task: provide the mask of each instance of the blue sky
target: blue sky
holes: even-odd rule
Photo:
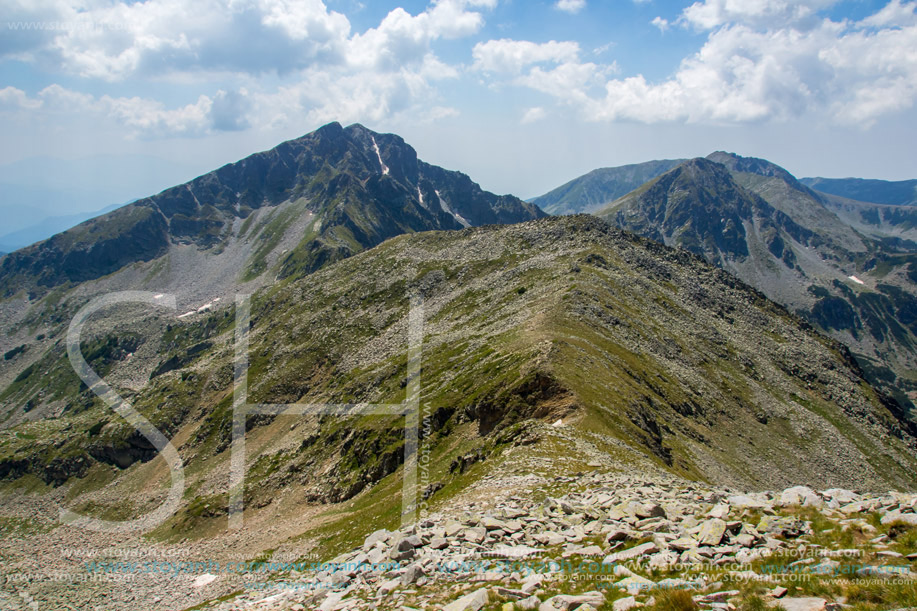
[[[591,169],[652,159],[699,156],[719,149],[768,158],[798,175],[859,176],[891,179],[917,178],[917,1],[701,0],[692,3],[657,0],[452,0],[397,2],[342,0],[153,0],[126,2],[107,0],[4,0],[0,16],[0,165],[39,156],[141,159],[164,187],[305,133],[333,120],[401,134],[424,160],[468,173],[486,188],[530,198]],[[149,163],[150,155],[169,163]]]

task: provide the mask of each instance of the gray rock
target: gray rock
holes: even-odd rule
[[[733,538],[733,542],[737,545],[748,548],[753,546],[755,542],[756,538],[754,536],[747,534],[739,534]]]
[[[383,582],[381,586],[379,587],[378,592],[381,595],[386,595],[398,588],[401,583],[401,580],[396,578]]]
[[[912,574],[907,566],[885,565],[879,566],[865,566],[856,571],[856,574],[861,577],[876,577],[890,579],[903,579],[912,578],[914,574]]]
[[[822,507],[823,501],[814,490],[805,486],[796,486],[784,490],[779,497],[778,505],[783,506],[792,506],[796,505]]]
[[[514,602],[514,608],[522,610],[531,610],[538,609],[541,604],[541,600],[536,596],[532,595],[527,598],[520,600]]]
[[[784,598],[778,601],[775,600],[768,603],[770,606],[781,607],[786,611],[824,611],[827,602],[825,599],[813,597],[791,597],[789,598]]]
[[[524,581],[520,589],[525,593],[530,595],[540,588],[544,579],[542,575],[538,574],[535,574]]]
[[[630,596],[614,601],[613,606],[613,611],[627,611],[637,606],[638,604],[636,598],[632,596]]]
[[[631,560],[639,557],[657,552],[658,548],[656,544],[652,542],[648,542],[625,550],[608,555],[602,563],[609,564]]]
[[[822,495],[835,501],[841,505],[849,504],[859,499],[859,495],[847,489],[833,488],[821,492]]]
[[[482,588],[465,595],[458,599],[444,606],[441,611],[478,611],[489,603],[489,594],[487,588]]]
[[[558,595],[550,598],[543,602],[539,607],[539,611],[571,611],[582,605],[587,604],[597,608],[604,604],[605,600],[604,595],[600,592],[594,591],[578,595]]]
[[[917,514],[911,513],[901,513],[897,511],[893,511],[886,514],[881,520],[881,524],[885,525],[894,523],[895,522],[900,522],[917,527]]]
[[[657,584],[651,580],[638,575],[632,575],[616,582],[615,581],[615,586],[625,590],[632,594],[639,594],[644,593],[655,588]]]
[[[527,593],[522,590],[518,590],[499,586],[494,589],[495,594],[502,597],[509,598],[515,600],[520,600],[527,597],[529,593]]]
[[[416,563],[408,566],[401,577],[401,584],[406,586],[412,584],[425,575],[424,570]]]
[[[777,599],[784,597],[788,593],[788,589],[782,586],[776,586],[766,594],[768,596]]]
[[[695,596],[694,598],[695,602],[704,604],[718,602],[723,602],[730,598],[740,595],[740,590],[726,590]]]
[[[724,519],[728,516],[730,509],[730,505],[723,503],[721,503],[714,506],[706,515],[711,518]]]
[[[485,540],[487,533],[486,529],[482,527],[477,527],[473,528],[467,528],[462,533],[462,537],[469,542],[479,544]]]
[[[662,569],[669,567],[678,563],[679,557],[677,553],[670,551],[663,551],[652,556],[649,562],[649,567],[654,568]]]
[[[507,529],[506,524],[502,521],[495,518],[490,517],[486,517],[482,519],[481,524],[487,531],[500,530],[506,531]]]
[[[727,525],[722,519],[713,518],[703,523],[697,537],[700,545],[705,546],[716,546],[720,544],[725,534]]]
[[[659,517],[664,518],[666,515],[665,510],[659,505],[655,503],[645,503],[638,507],[634,513],[637,518],[643,519]]]
[[[378,542],[385,543],[391,535],[391,533],[383,528],[374,532],[365,539],[363,546],[363,551],[369,551]]]
[[[668,548],[681,552],[698,547],[698,542],[692,538],[684,537],[680,537],[672,541],[668,542]]]
[[[770,503],[760,498],[755,498],[750,495],[734,495],[727,498],[731,507],[738,509],[772,509]]]
[[[621,541],[625,541],[633,538],[631,534],[628,530],[616,528],[609,532],[606,538],[606,541],[611,542]]]
[[[449,547],[449,543],[447,539],[439,537],[436,537],[430,540],[429,548],[436,550],[440,550],[445,549]]]

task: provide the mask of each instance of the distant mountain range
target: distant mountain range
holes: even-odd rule
[[[543,195],[530,200],[548,213],[557,215],[594,212],[611,202],[683,162],[683,158],[675,160],[660,160],[609,168],[600,168],[567,183]]]
[[[58,216],[49,216],[35,224],[0,236],[0,252],[12,252],[48,238],[56,234],[67,230],[84,221],[109,212],[124,204],[115,204],[97,211]]]
[[[911,407],[917,385],[917,218],[912,207],[860,202],[814,190],[781,167],[765,160],[718,152],[702,158],[685,161],[594,212],[617,226],[672,246],[683,248],[730,272],[813,323],[816,327],[848,344],[873,382],[896,397],[902,404]],[[580,186],[594,184],[594,174],[588,174],[565,185],[567,194],[583,192]],[[594,206],[595,199],[584,197],[564,202],[570,208]],[[893,183],[862,181],[874,189]],[[833,185],[847,181],[828,181]]]
[[[880,204],[906,206],[917,206],[917,179],[900,181],[890,181],[856,178],[831,179],[817,177],[799,179],[803,184],[821,192],[859,201]]]
[[[0,165],[0,213],[4,221],[0,235],[0,246],[20,248],[50,236],[113,207],[159,191],[195,175],[194,169],[185,164],[163,159],[152,155],[122,154],[118,155],[95,155],[74,159],[63,159],[45,156],[27,158],[16,162]],[[59,217],[70,217],[74,220],[68,225],[64,225]]]

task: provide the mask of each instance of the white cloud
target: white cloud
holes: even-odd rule
[[[573,14],[580,12],[586,5],[586,0],[558,0],[554,5],[556,9]]]
[[[379,121],[404,114],[426,122],[456,115],[458,110],[442,104],[434,83],[459,77],[459,68],[441,61],[432,50],[436,40],[461,38],[478,32],[484,23],[484,10],[493,8],[498,0],[432,0],[426,9],[415,16],[398,7],[388,13],[377,26],[353,35],[347,17],[328,9],[323,0],[151,0],[129,4],[99,0],[9,0],[18,4],[9,13],[20,23],[43,24],[44,29],[28,26],[0,39],[0,59],[13,57],[59,72],[110,82],[149,77],[186,84],[212,82],[210,92],[183,106],[168,106],[154,99],[126,95],[97,97],[54,85],[31,97],[19,89],[0,89],[0,110],[29,110],[107,122],[133,138],[197,137],[222,131],[280,127],[325,121]],[[266,73],[277,73],[280,79],[264,79]]]
[[[587,90],[601,83],[601,74],[609,70],[592,63],[586,63],[566,62],[550,69],[545,69],[539,66],[534,67],[526,74],[516,78],[513,82],[556,97],[565,99],[569,101],[584,101],[589,99]]]
[[[728,24],[741,24],[765,27],[774,27],[794,23],[798,25],[814,17],[818,11],[836,4],[839,0],[701,0],[684,9],[682,19],[689,24],[700,29],[711,29]]]
[[[562,42],[550,41],[546,43],[537,43],[507,39],[499,39],[476,44],[472,51],[475,69],[495,73],[517,73],[529,65],[548,62],[553,63],[565,63],[577,61],[580,50],[578,43],[574,42]]]
[[[418,104],[418,100],[433,100],[436,96],[429,82],[418,72],[406,70],[396,73],[361,72],[352,74],[336,73],[317,69],[306,72],[296,84],[279,88],[276,92],[255,96],[256,114],[265,127],[276,128],[304,123],[313,124],[335,120],[344,122],[359,121],[377,122],[389,117],[417,112],[428,109],[427,105]]]
[[[450,39],[464,37],[475,33],[482,27],[484,20],[480,12],[466,10],[471,6],[487,6],[495,3],[470,0],[437,0],[425,11],[415,16],[411,15],[401,8],[394,9],[385,17],[378,27],[370,29],[362,34],[354,35],[348,44],[347,57],[349,65],[365,69],[395,70],[408,63],[422,61],[429,53],[431,43],[439,38]]]
[[[62,112],[67,113],[75,110],[91,108],[94,103],[94,96],[74,91],[60,86],[61,85],[53,84],[39,91],[38,97],[41,104],[44,109],[52,112]]]
[[[0,90],[0,111],[8,111],[31,110],[42,107],[42,101],[29,98],[25,92],[12,86],[8,86]]]
[[[29,97],[22,91],[9,87],[0,91],[0,110],[9,99],[21,108],[50,115],[79,118],[123,130],[128,137],[145,139],[171,137],[193,137],[215,132],[242,128],[247,120],[242,110],[248,102],[246,91],[230,93],[219,90],[213,99],[202,94],[195,103],[170,109],[157,100],[137,97],[114,97],[107,95],[98,97],[68,89],[57,84],[53,84],[39,91],[35,97]],[[233,106],[236,114],[231,118]]]
[[[112,80],[121,80],[130,76],[171,76],[176,74],[288,72],[321,62],[335,63],[343,60],[351,25],[345,16],[327,9],[321,0],[200,0],[191,3],[178,0],[150,0],[128,4],[119,2],[68,2],[64,0],[49,0],[28,5],[22,3],[4,18],[29,27],[10,30],[4,33],[5,44],[0,45],[0,57],[15,57],[84,77]]]
[[[662,33],[669,29],[670,25],[669,21],[659,16],[657,16],[651,21],[651,25],[656,26]]]
[[[212,126],[217,131],[240,131],[251,126],[249,114],[253,106],[252,101],[246,89],[227,92],[219,89],[213,99],[209,114]]]
[[[909,26],[917,24],[917,2],[910,2],[902,4],[900,0],[892,0],[885,7],[875,14],[864,19],[860,23],[861,26],[868,27]]]
[[[672,78],[653,83],[641,75],[609,79],[602,76],[614,67],[579,63],[576,50],[551,55],[543,46],[523,41],[493,41],[476,45],[476,66],[497,73],[501,67],[510,82],[547,94],[562,104],[579,111],[586,120],[611,121],[714,123],[739,123],[788,120],[805,117],[842,124],[868,126],[883,115],[912,107],[917,99],[917,24],[913,23],[914,3],[903,5],[896,0],[863,23],[836,22],[823,18],[813,21],[809,12],[828,1],[772,3],[768,1],[710,0],[702,6],[715,7],[722,12],[705,23],[715,28],[699,52],[683,60]],[[797,24],[777,27],[753,26],[769,15],[781,21],[791,14],[803,20]],[[521,71],[538,60],[555,62],[555,67],[534,66],[526,72]],[[601,81],[601,93],[595,93],[596,81]],[[724,15],[739,22],[723,23]]]
[[[521,119],[521,123],[524,124],[534,123],[543,119],[548,115],[545,109],[541,107],[533,107],[526,110]]]
[[[195,103],[174,109],[166,109],[161,102],[137,97],[127,98],[114,98],[105,95],[94,105],[98,111],[111,117],[138,135],[145,138],[200,136],[211,131],[212,123],[210,113],[214,103],[209,97],[201,95]]]
[[[314,67],[399,68],[406,62],[422,62],[434,40],[458,38],[478,32],[485,21],[480,9],[494,8],[497,0],[433,0],[426,10],[415,16],[398,7],[390,12],[377,27],[353,36],[347,16],[331,10],[320,0],[149,0],[127,4],[121,2],[49,0],[34,3],[23,0],[12,0],[14,6],[3,15],[19,28],[8,28],[0,40],[0,58],[13,57],[88,78],[118,81],[135,76],[176,77],[274,73],[285,74]]]

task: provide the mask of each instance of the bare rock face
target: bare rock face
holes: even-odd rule
[[[915,252],[914,210],[909,206],[899,208],[854,202],[809,189],[784,169],[768,161],[718,151],[705,158],[691,159],[638,187],[594,213],[616,225],[664,243],[684,248],[727,270],[850,347],[871,382],[896,398],[891,405],[903,415],[915,408],[905,393],[913,388],[906,374],[917,362],[916,329],[908,312],[917,305],[917,277],[903,258],[889,268],[878,269],[877,262]],[[583,192],[573,186],[570,191],[583,200]]]

